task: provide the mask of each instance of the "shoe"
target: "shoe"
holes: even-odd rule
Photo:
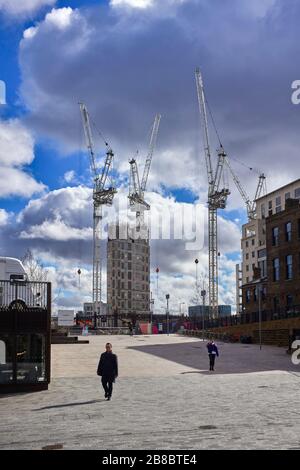
[[[111,397],[109,395],[107,398],[107,401],[110,401],[111,399]]]
[[[108,393],[106,391],[105,393],[105,398],[109,397],[108,396]]]

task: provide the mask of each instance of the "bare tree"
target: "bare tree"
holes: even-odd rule
[[[22,262],[24,266],[26,272],[28,276],[29,281],[46,282],[48,277],[48,272],[40,261],[36,258],[34,256],[31,250],[29,248],[22,259]]]

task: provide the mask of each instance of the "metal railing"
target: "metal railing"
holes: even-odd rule
[[[48,282],[20,281],[14,281],[0,280],[0,310],[16,309],[20,310],[33,309],[48,309],[51,302],[51,284]]]
[[[259,311],[249,313],[245,313],[238,315],[234,315],[212,319],[204,318],[204,329],[241,325],[259,322]],[[289,308],[283,309],[279,311],[267,310],[261,310],[261,321],[263,322],[283,319],[294,318],[300,317],[300,305],[296,305]],[[196,318],[190,317],[186,320],[188,323],[189,329],[197,330],[201,330],[203,327],[202,318]]]

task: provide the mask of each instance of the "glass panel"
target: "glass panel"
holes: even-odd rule
[[[0,384],[9,383],[13,381],[13,337],[10,335],[0,335]]]
[[[45,339],[44,335],[38,334],[26,334],[17,336],[17,381],[25,383],[34,383],[44,381],[46,380],[45,371]]]

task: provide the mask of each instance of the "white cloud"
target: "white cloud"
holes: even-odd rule
[[[172,6],[184,3],[185,2],[192,1],[194,0],[110,0],[110,5],[113,7],[123,7],[135,9],[141,9],[141,10],[156,6],[158,8]]]
[[[123,6],[135,8],[143,8],[141,9],[147,8],[153,5],[153,0],[111,0],[110,4],[111,4],[112,7],[116,7]]]
[[[13,119],[6,121],[0,121],[0,166],[16,166],[30,164],[34,158],[34,142],[32,137],[28,130],[26,129],[18,119]]]
[[[36,12],[43,7],[47,6],[51,6],[55,4],[57,0],[0,0],[0,10],[7,14],[12,16],[25,15],[29,15]]]
[[[33,194],[42,192],[46,189],[45,185],[36,181],[31,175],[26,173],[22,170],[18,168],[0,167],[0,197],[4,197],[19,196],[27,198],[31,197]]]
[[[24,170],[24,166],[31,164],[34,158],[34,141],[30,133],[17,118],[6,121],[0,121],[0,197],[7,197],[15,195],[29,197],[36,193],[40,193],[46,188],[44,184],[38,182],[29,174]]]
[[[28,28],[23,32],[23,35],[24,39],[29,39],[34,37],[38,30],[38,28],[37,26],[33,26]]]
[[[70,7],[64,7],[57,9],[53,8],[50,12],[46,14],[45,18],[40,22],[35,25],[28,28],[23,32],[23,39],[28,40],[32,39],[38,33],[40,29],[47,31],[56,30],[63,31],[67,29],[76,19],[80,19],[80,14],[79,16],[78,10],[74,10]]]
[[[69,226],[62,220],[60,215],[57,213],[53,221],[45,220],[41,225],[34,225],[29,228],[28,231],[22,231],[20,234],[20,238],[27,239],[38,239],[60,241],[79,240],[77,239],[86,240],[92,240],[93,235],[92,228],[85,228],[81,229],[74,227]]]
[[[44,22],[50,24],[62,30],[65,29],[71,24],[72,16],[74,13],[71,7],[63,7],[65,8],[56,9],[52,9],[52,11],[46,15]]]
[[[8,221],[9,217],[9,215],[4,209],[0,209],[0,226],[6,225]]]
[[[65,173],[63,179],[64,177],[64,180],[68,183],[70,183],[75,180],[76,175],[74,170],[70,170]]]

